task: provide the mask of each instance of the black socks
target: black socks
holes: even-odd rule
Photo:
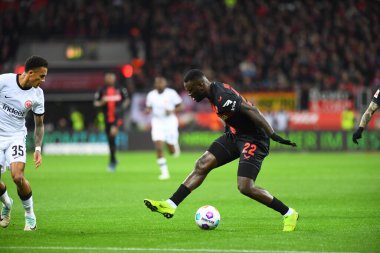
[[[169,198],[178,206],[191,192],[189,188],[188,188],[183,184],[180,185],[180,186],[174,194]]]
[[[268,206],[269,207],[279,212],[283,215],[285,215],[289,209],[289,207],[288,207],[279,200],[274,197],[272,201]]]

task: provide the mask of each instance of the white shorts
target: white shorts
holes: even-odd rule
[[[156,122],[152,122],[152,128],[151,132],[152,140],[155,141],[162,141],[167,143],[171,145],[177,145],[178,143],[179,132],[178,131],[178,122],[173,121],[171,122],[166,122],[163,124],[162,122],[158,123]]]
[[[15,137],[0,137],[0,161],[1,173],[5,172],[6,167],[9,167],[11,163],[17,162],[21,162],[26,163],[26,136],[19,136]]]

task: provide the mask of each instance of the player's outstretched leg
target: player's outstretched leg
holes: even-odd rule
[[[160,213],[164,215],[164,217],[168,218],[172,218],[174,215],[176,209],[169,204],[168,202],[164,201],[156,201],[148,199],[144,199],[144,202],[145,204],[151,211]]]
[[[292,213],[288,215],[284,215],[284,224],[283,231],[288,232],[294,231],[296,227],[297,221],[299,217],[299,214],[294,209],[290,208],[293,212],[290,212]]]
[[[4,228],[5,228],[9,225],[11,217],[11,211],[13,203],[13,201],[10,197],[10,204],[11,205],[7,206],[3,204],[2,207],[0,221],[0,226]]]

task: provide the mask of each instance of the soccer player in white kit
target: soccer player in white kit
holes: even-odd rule
[[[178,129],[178,120],[176,113],[182,110],[183,106],[182,103],[182,99],[175,90],[167,87],[167,80],[163,77],[160,76],[155,78],[154,85],[155,89],[148,93],[146,101],[146,112],[152,114],[151,128],[151,134],[153,142],[154,142],[157,156],[157,162],[161,171],[160,180],[165,180],[170,178],[167,162],[164,156],[164,144],[165,142],[171,155],[178,156],[180,152],[178,141],[179,134]]]
[[[17,187],[17,191],[25,210],[25,231],[32,231],[37,229],[36,218],[33,208],[32,190],[30,185],[24,176],[24,172],[26,160],[26,140],[27,130],[25,124],[25,118],[30,109],[34,113],[35,129],[35,145],[34,160],[36,168],[40,166],[42,161],[41,149],[44,133],[44,126],[43,122],[44,116],[44,95],[42,90],[39,86],[44,82],[48,69],[48,63],[45,59],[38,56],[30,56],[25,63],[25,71],[22,75],[10,73],[0,75],[0,168],[3,173],[6,167],[10,168],[12,178]],[[1,173],[0,176],[0,200],[2,203],[0,226],[6,228],[10,222],[13,201],[8,195],[5,184],[1,180]]]

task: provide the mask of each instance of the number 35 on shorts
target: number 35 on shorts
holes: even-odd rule
[[[16,145],[12,146],[12,154],[11,154],[13,158],[15,158],[19,157],[24,156],[25,152],[24,151],[24,146],[20,145]]]

